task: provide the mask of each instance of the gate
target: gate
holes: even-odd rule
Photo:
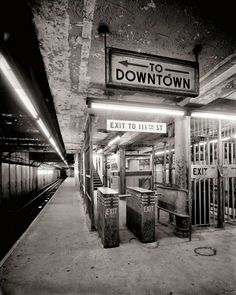
[[[223,143],[223,183],[225,204],[224,213],[225,221],[236,221],[235,216],[236,200],[235,196],[236,188],[236,144],[234,137],[235,139],[236,130],[235,126],[231,126],[224,136],[225,139]]]
[[[89,116],[86,123],[86,125],[85,140],[80,159],[80,187],[83,194],[84,199],[86,208],[86,213],[88,213],[91,224],[91,230],[93,230],[95,226],[94,223],[94,203],[93,182],[93,169],[92,155],[93,151],[92,134],[92,117],[90,114]]]
[[[200,225],[219,224],[219,219],[227,221],[235,221],[235,188],[236,180],[236,145],[235,141],[236,127],[236,122],[224,121],[219,121],[215,119],[207,119],[191,118],[191,154],[192,202],[192,225]]]

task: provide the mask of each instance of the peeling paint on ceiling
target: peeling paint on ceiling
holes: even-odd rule
[[[202,44],[203,50],[199,56],[200,70],[200,77],[205,75],[227,57],[235,51],[236,41],[234,37],[224,30],[220,24],[204,14],[204,6],[193,0],[189,2],[178,0],[169,1],[163,0],[142,0],[138,1],[90,0],[79,1],[73,0],[57,0],[53,1],[41,0],[30,0],[33,11],[35,25],[37,29],[40,46],[52,94],[63,139],[68,153],[79,152],[83,142],[83,132],[87,115],[86,98],[88,96],[107,98],[111,96],[120,100],[130,100],[140,102],[152,102],[176,104],[175,98],[165,97],[161,95],[133,93],[126,91],[107,90],[104,85],[105,67],[104,38],[98,34],[97,29],[102,21],[109,26],[110,33],[107,39],[108,46],[110,46],[152,54],[190,60],[196,60],[192,50],[196,44]],[[98,120],[95,124],[95,130],[102,129]],[[94,137],[99,142],[100,134],[98,130]],[[219,88],[214,99],[221,93]],[[106,137],[103,133],[101,140]],[[193,101],[199,103],[197,98]]]

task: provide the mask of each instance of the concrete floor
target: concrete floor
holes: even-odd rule
[[[41,213],[21,239],[11,254],[6,260],[1,262],[0,273],[1,290],[0,294],[34,295],[51,294],[123,294],[142,294],[173,294],[177,295],[192,294],[208,295],[215,294],[236,294],[236,226],[228,225],[222,230],[211,228],[195,231],[191,243],[186,239],[181,239],[173,235],[173,228],[165,223],[156,225],[157,235],[157,242],[150,244],[142,244],[121,224],[120,236],[121,240],[120,248],[104,249],[98,237],[97,232],[89,232],[86,224],[82,198],[75,187],[73,178],[68,177]],[[217,251],[215,256],[202,256],[195,253],[194,248],[206,246],[214,247]]]

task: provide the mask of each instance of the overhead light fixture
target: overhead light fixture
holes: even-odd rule
[[[97,30],[99,34],[104,35],[106,34],[107,36],[109,33],[109,26],[108,28],[107,24],[103,23],[100,23],[98,29]]]
[[[216,119],[229,120],[236,120],[236,116],[235,115],[227,114],[216,113],[206,112],[193,112],[192,114],[191,112],[191,117],[200,118]]]
[[[122,104],[108,103],[110,102],[105,103],[99,102],[91,102],[91,108],[96,109],[108,110],[119,111],[131,112],[148,113],[161,114],[177,116],[184,116],[185,112],[181,110],[169,109],[162,108],[156,107],[148,107]]]
[[[162,151],[158,151],[154,154],[157,155],[164,155],[165,151],[163,149]],[[172,152],[175,152],[175,149],[171,149],[171,153]],[[168,150],[166,150],[166,154],[168,154],[170,151]]]
[[[202,146],[207,144],[207,142],[205,141],[203,142],[198,143],[200,144],[194,144],[194,146],[198,146],[198,145]],[[157,155],[164,155],[164,150],[160,150],[162,151],[158,151],[154,154]],[[227,141],[231,139],[231,137],[224,137],[223,139],[222,137],[222,141]],[[218,139],[212,139],[214,140],[210,140],[209,143],[217,143],[218,141]],[[170,153],[169,152],[169,150],[166,150],[166,154]],[[234,138],[236,138],[236,134],[232,136]],[[170,150],[173,152],[175,152],[175,149]],[[193,145],[189,146],[192,147],[192,146]]]
[[[98,154],[103,153],[103,149],[99,149],[96,153]]]
[[[222,141],[227,141],[231,139],[231,137],[226,137],[222,138]]]
[[[48,139],[50,136],[50,134],[42,120],[39,118],[37,121],[38,124],[43,132]]]
[[[56,145],[55,149],[59,155],[61,158],[62,156],[61,152],[60,152],[58,147]]]
[[[55,149],[57,146],[53,138],[51,137],[50,136],[49,140],[51,144]]]
[[[20,84],[14,73],[11,68],[4,56],[3,56],[1,52],[0,53],[0,68],[5,77],[8,81],[9,83],[28,111],[34,119],[37,119],[38,115],[38,114],[35,108],[30,100],[28,96]]]
[[[198,145],[202,146],[207,144],[207,141],[202,141],[204,142],[200,142],[193,145],[195,146],[199,146]],[[227,141],[231,139],[231,137],[224,137],[220,140],[223,141]],[[213,139],[208,142],[210,143],[218,143],[218,139]],[[233,135],[232,137],[234,137]]]
[[[217,143],[218,141],[218,139],[213,139],[215,140],[211,140],[210,143]]]
[[[115,143],[120,140],[120,138],[122,137],[118,136],[116,137],[110,141],[108,142],[108,146],[110,146],[114,144]]]
[[[32,117],[34,119],[35,119],[40,128],[43,133],[47,138],[53,147],[65,163],[68,166],[66,161],[65,161],[56,144],[54,140],[51,136],[46,126],[39,116],[34,106],[26,92],[21,85],[19,81],[11,67],[7,61],[4,55],[0,51],[0,69],[4,76],[15,92],[25,107]]]

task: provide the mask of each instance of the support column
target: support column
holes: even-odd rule
[[[124,147],[120,147],[119,151],[120,161],[120,167],[119,184],[119,194],[126,194],[126,178],[125,174],[126,170],[125,164],[125,149]]]
[[[190,167],[190,117],[184,116],[186,117],[176,118],[175,121],[175,183],[179,188],[184,189],[188,189],[190,192],[190,184],[189,179]],[[181,236],[185,236],[188,234],[189,226],[191,226],[189,222],[189,218],[182,217],[176,216],[176,234]],[[189,215],[191,215],[190,207],[189,209]]]
[[[83,186],[83,193],[85,196],[86,190],[86,172],[85,157],[85,153],[83,149],[82,158],[82,164],[83,178],[82,182]]]
[[[169,144],[169,162],[168,166],[169,172],[169,184],[172,188],[173,183],[172,176],[172,171],[173,159],[172,144],[170,139]]]
[[[79,186],[79,154],[74,154],[74,171],[75,185],[78,186]]]
[[[166,147],[167,143],[165,142],[164,142],[164,152],[163,159],[162,174],[162,182],[165,187],[166,184]]]
[[[83,195],[83,191],[84,193],[83,186],[83,149],[82,149],[80,154],[79,155],[79,160],[78,158],[79,164],[78,163],[79,171],[79,186],[81,193],[82,191],[82,197]]]
[[[106,187],[107,187],[107,156],[103,154],[103,186]]]
[[[151,190],[154,190],[155,188],[155,164],[154,165],[155,153],[154,146],[152,146],[152,153],[150,159],[150,167],[152,172],[151,181]]]
[[[173,183],[172,177],[172,173],[173,157],[172,146],[172,142],[169,136],[168,149],[169,147],[169,158],[168,167],[169,173],[168,178],[169,186],[172,187]],[[173,214],[169,214],[169,221],[172,222],[174,221],[174,216]]]
[[[189,142],[190,132],[190,121],[189,117],[185,117],[183,118],[176,118],[175,121],[175,184],[180,188],[187,189],[188,187],[188,158],[190,150]]]
[[[94,203],[94,195],[93,176],[93,141],[92,137],[93,131],[93,117],[90,113],[89,118],[89,160],[90,164],[89,162],[90,184],[90,188],[91,208],[91,230],[95,230],[95,222]]]
[[[170,125],[168,129],[168,143],[169,155],[169,159],[168,166],[169,174],[168,181],[171,188],[173,184],[172,174],[173,160],[173,151],[172,153],[173,145],[173,138],[174,134],[173,127],[175,126],[171,125]]]

